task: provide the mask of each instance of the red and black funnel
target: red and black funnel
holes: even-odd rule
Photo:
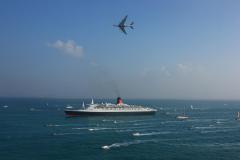
[[[123,104],[123,102],[121,98],[119,96],[117,99],[117,104]]]

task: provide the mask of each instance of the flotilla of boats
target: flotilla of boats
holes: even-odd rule
[[[119,96],[117,99],[117,103],[115,104],[109,103],[105,103],[97,104],[99,103],[94,103],[93,98],[91,104],[87,104],[86,107],[84,102],[83,101],[82,108],[78,109],[73,109],[75,108],[69,105],[67,106],[66,107],[64,111],[67,116],[93,116],[102,115],[106,116],[123,115],[154,115],[157,111],[157,109],[154,109],[149,107],[145,107],[138,105],[131,105],[123,103],[122,99]],[[181,120],[185,120],[189,119],[189,115],[188,117],[185,112],[185,106],[184,109],[183,114],[178,115],[177,114],[176,119]],[[240,120],[240,112],[237,112],[236,120]],[[192,105],[189,107],[193,110],[194,109]]]

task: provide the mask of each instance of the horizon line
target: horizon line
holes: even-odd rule
[[[0,96],[0,99],[8,98],[25,99],[67,99],[71,100],[78,99],[98,99],[96,100],[101,99],[116,99],[118,96],[116,98],[110,97],[111,98],[103,97],[72,97],[73,98],[69,97],[44,97],[38,96],[34,97],[26,96]],[[220,99],[214,98],[210,99],[202,98],[188,98],[190,99],[186,98],[143,98],[137,97],[139,98],[125,98],[123,99],[130,100],[184,100],[182,101],[187,100],[191,100],[208,101],[240,101],[240,99],[222,99],[218,98]]]

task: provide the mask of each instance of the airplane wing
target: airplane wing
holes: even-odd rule
[[[125,24],[127,17],[127,15],[126,15],[119,24],[121,26],[123,26]]]
[[[119,27],[122,32],[127,35],[127,32],[126,32],[124,27]]]

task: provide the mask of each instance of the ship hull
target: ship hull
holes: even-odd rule
[[[116,112],[94,112],[80,111],[66,110],[64,111],[67,116],[125,116],[140,115],[153,115],[157,112],[155,111],[146,111],[130,112],[120,112],[122,111]]]

